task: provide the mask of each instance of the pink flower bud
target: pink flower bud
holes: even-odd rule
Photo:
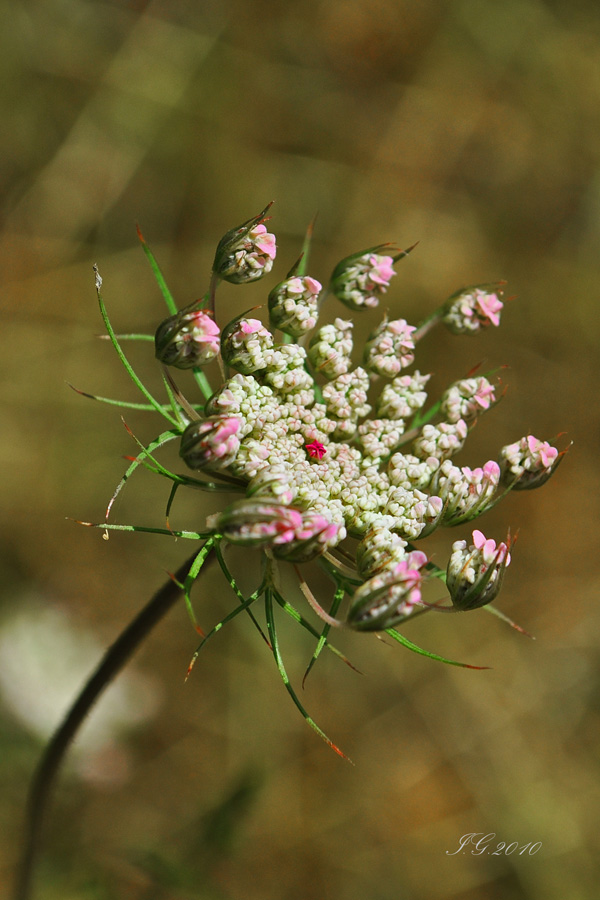
[[[201,469],[205,468],[220,469],[225,468],[232,463],[236,456],[240,446],[240,441],[238,433],[240,429],[240,419],[234,416],[216,415],[203,420],[195,421],[189,424],[181,436],[180,455],[191,469]]]
[[[331,277],[330,288],[331,292],[347,306],[356,310],[378,306],[380,295],[386,292],[391,279],[396,273],[393,268],[394,257],[386,255],[380,255],[379,251],[386,249],[390,245],[380,245],[367,250],[356,253],[342,260],[336,267]]]
[[[314,329],[316,322],[318,297],[322,287],[319,282],[309,276],[301,277],[296,276],[287,279],[275,287],[268,296],[268,305],[271,324],[285,333],[295,337],[299,337]]]
[[[515,490],[533,489],[542,485],[550,478],[562,459],[565,451],[561,453],[547,442],[540,441],[531,434],[524,437],[519,441],[501,448],[501,457],[502,477],[503,483]]]
[[[239,226],[227,232],[218,245],[213,265],[213,272],[225,281],[238,284],[256,281],[271,270],[276,254],[276,239],[274,235],[267,232],[264,222],[271,202],[261,213]]]
[[[208,313],[201,309],[189,312],[182,311],[164,320],[158,327],[155,337],[155,355],[162,363],[182,369],[192,368],[206,364],[216,357],[220,348],[220,329]]]
[[[508,549],[511,540],[497,544],[493,539],[487,539],[482,532],[475,530],[473,534],[473,544],[467,548],[467,541],[458,541],[453,544],[452,553],[448,563],[446,584],[454,606],[460,610],[471,610],[487,605],[495,599],[501,587],[505,569],[510,563],[511,558]]]
[[[447,459],[462,449],[468,433],[468,427],[465,421],[461,419],[454,423],[441,422],[437,426],[429,424],[424,425],[419,435],[413,443],[413,454],[421,459],[432,457],[441,461]]]
[[[222,513],[210,517],[207,524],[222,534],[224,538],[232,543],[257,547],[274,547],[287,544],[295,539],[298,531],[302,525],[302,515],[300,511],[279,503],[260,499],[248,498],[235,503]]]
[[[494,503],[493,499],[500,481],[500,467],[493,459],[485,463],[483,467],[472,469],[468,467],[459,468],[447,460],[442,463],[429,488],[439,493],[444,502],[442,525],[453,526],[472,520],[487,511]]]
[[[371,631],[379,631],[392,627],[421,603],[421,588],[423,576],[420,571],[427,562],[427,556],[420,551],[413,551],[398,563],[394,563],[371,578],[355,591],[347,617],[347,624],[356,630]]]
[[[302,513],[302,522],[296,529],[294,539],[273,549],[274,556],[285,561],[299,563],[307,562],[323,554],[328,547],[334,546],[339,538],[340,527],[312,509]]]
[[[447,302],[442,320],[453,334],[472,334],[489,325],[499,326],[500,322],[500,313],[504,305],[500,299],[501,292],[490,292],[481,287],[473,287],[461,290],[452,296]]]
[[[260,320],[252,318],[245,318],[245,314],[235,319],[224,328],[221,339],[221,349],[224,362],[243,374],[251,374],[257,371],[266,369],[268,362],[265,352],[273,348],[273,337]]]
[[[370,336],[365,348],[365,366],[369,371],[382,376],[391,378],[397,375],[402,369],[411,365],[414,360],[414,353],[415,345],[411,334],[416,330],[416,326],[411,326],[403,319],[389,321],[385,319]]]
[[[425,403],[427,399],[427,392],[423,389],[432,375],[423,375],[417,370],[409,375],[401,375],[393,379],[391,383],[385,384],[377,401],[377,412],[379,416],[394,419],[398,419],[412,417]]]
[[[450,422],[456,422],[461,418],[468,422],[472,422],[479,415],[490,408],[496,401],[494,385],[489,382],[484,376],[464,379],[450,386],[442,397],[440,410]]]

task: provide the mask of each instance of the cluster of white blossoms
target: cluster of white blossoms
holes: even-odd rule
[[[508,489],[531,488],[547,479],[562,457],[554,447],[529,435],[499,451],[499,458],[472,469],[451,462],[480,416],[497,402],[496,385],[485,376],[469,377],[455,383],[426,410],[429,375],[412,370],[417,342],[439,321],[455,334],[472,334],[489,325],[498,326],[503,305],[500,292],[487,286],[460,290],[419,326],[385,316],[365,342],[359,364],[353,362],[353,322],[342,318],[317,326],[317,317],[327,292],[354,310],[376,306],[394,274],[393,264],[408,253],[383,244],[342,260],[335,269],[326,291],[316,279],[304,274],[306,259],[302,258],[268,296],[269,327],[245,313],[221,329],[219,350],[226,378],[205,404],[204,415],[190,422],[181,439],[181,456],[193,470],[204,470],[245,490],[245,496],[209,520],[208,527],[233,543],[263,548],[277,558],[302,563],[326,553],[328,561],[355,569],[359,586],[354,592],[347,621],[353,628],[384,629],[405,618],[421,601],[421,585],[430,567],[426,555],[412,545],[438,527],[468,522],[489,509]],[[470,548],[464,541],[454,543],[446,577],[451,600],[457,608],[475,608],[493,600],[510,559],[507,543],[497,545],[475,530]],[[265,211],[227,234],[219,244],[213,269],[213,287],[221,280],[238,284],[253,281],[271,271],[277,242],[264,226]],[[212,309],[182,312],[179,333],[175,315],[158,328],[156,355],[167,364],[186,368],[203,365],[215,356],[217,327]],[[331,552],[344,542],[340,557]]]

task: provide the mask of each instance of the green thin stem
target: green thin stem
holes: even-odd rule
[[[168,311],[173,315],[177,313],[177,306],[167,285],[161,270],[152,252],[146,242],[138,224],[136,230],[144,252],[152,269],[153,273],[166,304]]]
[[[107,532],[112,530],[117,531],[135,532],[166,535],[176,538],[199,540],[209,538],[212,533],[207,531],[203,533],[199,532],[176,530],[164,528],[151,527],[103,522],[97,523],[93,522],[89,522],[73,519],[78,524],[87,527],[98,528]]]
[[[96,274],[96,289],[101,315],[108,335],[118,356],[131,379],[154,408],[177,428],[179,427],[178,421],[166,412],[163,405],[154,398],[134,371],[120,345],[109,319],[100,289],[102,281],[98,272],[97,266],[93,266]]]
[[[79,694],[66,716],[46,747],[30,786],[25,817],[25,833],[21,858],[15,887],[14,900],[29,900],[32,891],[34,870],[38,855],[43,821],[52,789],[58,772],[70,745],[97,699],[119,673],[151,631],[174,605],[182,594],[178,583],[183,581],[197,556],[196,551],[160,588],[109,648],[98,666]],[[204,545],[205,561],[213,558],[211,540]]]
[[[207,400],[212,396],[214,392],[205,374],[201,368],[196,367],[192,371],[197,384],[206,400]]]

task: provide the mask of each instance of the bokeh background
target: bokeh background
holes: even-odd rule
[[[243,616],[209,644],[187,684],[182,679],[197,640],[182,604],[161,624],[124,677],[97,708],[62,775],[46,825],[37,885],[39,898],[201,900],[522,900],[580,900],[596,897],[600,871],[598,755],[600,742],[598,507],[598,299],[600,292],[600,12],[592,0],[308,0],[269,4],[224,0],[109,2],[4,0],[1,27],[1,157],[2,499],[0,645],[0,884],[9,886],[18,850],[26,786],[44,741],[100,653],[191,548],[165,537],[113,534],[108,542],[65,517],[98,521],[134,447],[115,408],[83,399],[65,384],[110,397],[138,398],[101,333],[91,266],[98,262],[110,313],[118,331],[152,331],[165,310],[134,233],[139,221],[181,306],[205,292],[215,244],[224,232],[274,201],[272,225],[281,249],[268,290],[295,260],[306,224],[319,211],[311,272],[323,281],[341,256],[383,241],[420,245],[400,265],[387,298],[390,312],[416,322],[460,286],[506,279],[508,303],[501,328],[469,340],[433,333],[417,359],[438,390],[476,365],[504,365],[505,398],[471,435],[461,463],[477,465],[526,432],[574,446],[556,475],[541,491],[511,495],[487,517],[486,530],[499,539],[509,526],[520,533],[498,606],[536,636],[532,642],[481,610],[462,616],[422,616],[405,633],[431,651],[492,668],[481,672],[450,668],[366,636],[340,636],[340,643],[364,676],[323,655],[302,693],[310,712],[355,763],[340,761],[307,727],[289,700],[266,647]],[[115,521],[161,526],[166,498],[164,483],[141,472],[114,508]],[[200,623],[208,628],[233,605],[220,580],[208,575],[194,596]],[[495,833],[490,846],[542,842],[536,855],[457,852],[461,835]],[[177,501],[173,525],[200,528],[214,501],[194,493]],[[289,671],[298,688],[312,646],[282,622]],[[223,317],[265,301],[263,285],[222,290]],[[126,422],[143,441],[161,430],[154,417],[127,411]],[[145,345],[134,345],[131,358],[154,385],[158,375]],[[450,542],[468,533],[460,528],[426,544],[442,563]],[[379,319],[378,311],[363,316],[363,334]],[[236,563],[251,584],[248,561]]]

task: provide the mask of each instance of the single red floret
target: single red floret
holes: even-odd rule
[[[305,445],[305,447],[311,457],[316,458],[320,460],[326,453],[326,448],[319,441],[315,440],[311,443]]]

